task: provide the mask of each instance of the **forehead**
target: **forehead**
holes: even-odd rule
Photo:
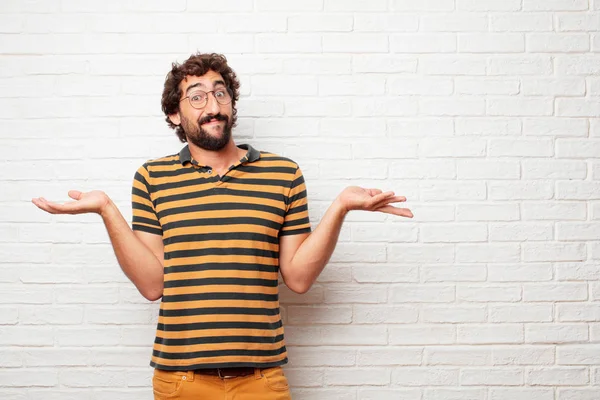
[[[182,91],[185,92],[189,86],[195,85],[199,87],[212,88],[217,81],[224,81],[223,77],[219,73],[212,70],[209,70],[207,73],[201,76],[195,76],[189,75],[184,78],[181,82],[179,86]]]

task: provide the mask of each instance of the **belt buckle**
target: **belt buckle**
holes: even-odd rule
[[[217,368],[218,376],[221,379],[226,379],[235,377],[236,376],[228,375],[224,375],[222,374],[222,370],[221,368]]]

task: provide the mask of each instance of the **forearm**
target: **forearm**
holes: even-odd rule
[[[307,291],[315,281],[328,262],[335,249],[347,210],[342,206],[340,201],[336,199],[327,210],[319,224],[300,246],[291,260],[288,278],[301,292]]]
[[[116,256],[120,266],[125,274],[134,284],[142,295],[149,300],[156,300],[162,296],[164,275],[162,260],[159,260],[156,256],[134,233],[114,203],[110,200],[100,214],[107,230]]]

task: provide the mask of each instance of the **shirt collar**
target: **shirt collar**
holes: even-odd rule
[[[242,162],[252,162],[257,161],[260,157],[260,152],[248,144],[242,144],[237,147],[242,149],[247,150],[246,155],[242,158]],[[182,165],[184,165],[188,162],[191,162],[192,160],[191,154],[189,149],[189,145],[184,146],[179,153],[179,159]]]

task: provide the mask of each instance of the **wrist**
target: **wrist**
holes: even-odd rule
[[[350,211],[344,203],[340,198],[339,195],[334,201],[332,204],[332,208],[336,211],[336,213],[340,214],[344,216]]]
[[[98,214],[104,219],[114,210],[115,206],[111,199],[107,196],[109,195],[104,194],[104,198],[98,211]]]

